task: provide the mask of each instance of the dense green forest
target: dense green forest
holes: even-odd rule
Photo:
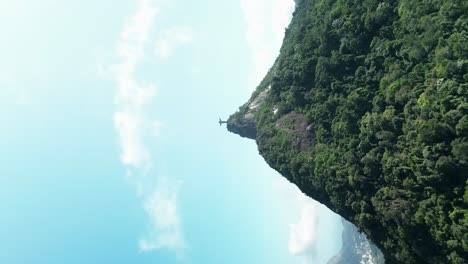
[[[292,22],[287,29],[280,55],[250,101],[229,119],[228,130],[256,139],[260,153],[269,165],[298,186],[306,194],[327,206],[353,223],[383,251],[387,263],[468,263],[468,1],[464,0],[302,0],[297,2]],[[252,103],[262,92],[268,94],[259,107],[252,107]]]

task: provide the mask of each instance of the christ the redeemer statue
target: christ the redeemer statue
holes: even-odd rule
[[[220,117],[219,119],[219,125],[221,126],[223,124],[227,124],[227,121],[222,121]]]

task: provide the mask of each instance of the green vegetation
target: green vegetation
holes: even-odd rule
[[[269,164],[301,189],[305,193],[330,208],[358,226],[383,252],[388,263],[468,263],[468,18],[468,0],[438,0],[302,0],[298,5],[286,34],[280,55],[258,90],[264,90],[267,85],[272,85],[269,94],[256,115],[256,138],[261,154]],[[303,114],[311,128],[308,132],[313,138],[313,146],[306,151],[297,148],[293,134],[278,126],[278,119],[291,112]]]

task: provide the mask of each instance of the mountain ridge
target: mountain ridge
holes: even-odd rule
[[[449,1],[400,1],[305,0],[297,2],[292,21],[287,29],[279,56],[248,102],[228,119],[227,130],[256,141],[259,151],[269,165],[299,187],[303,192],[353,223],[382,250],[387,263],[465,263],[468,258],[468,93],[467,2],[455,0]]]

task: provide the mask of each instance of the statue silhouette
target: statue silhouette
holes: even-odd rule
[[[219,119],[219,125],[221,126],[223,124],[227,124],[227,121],[222,121],[220,117]]]

